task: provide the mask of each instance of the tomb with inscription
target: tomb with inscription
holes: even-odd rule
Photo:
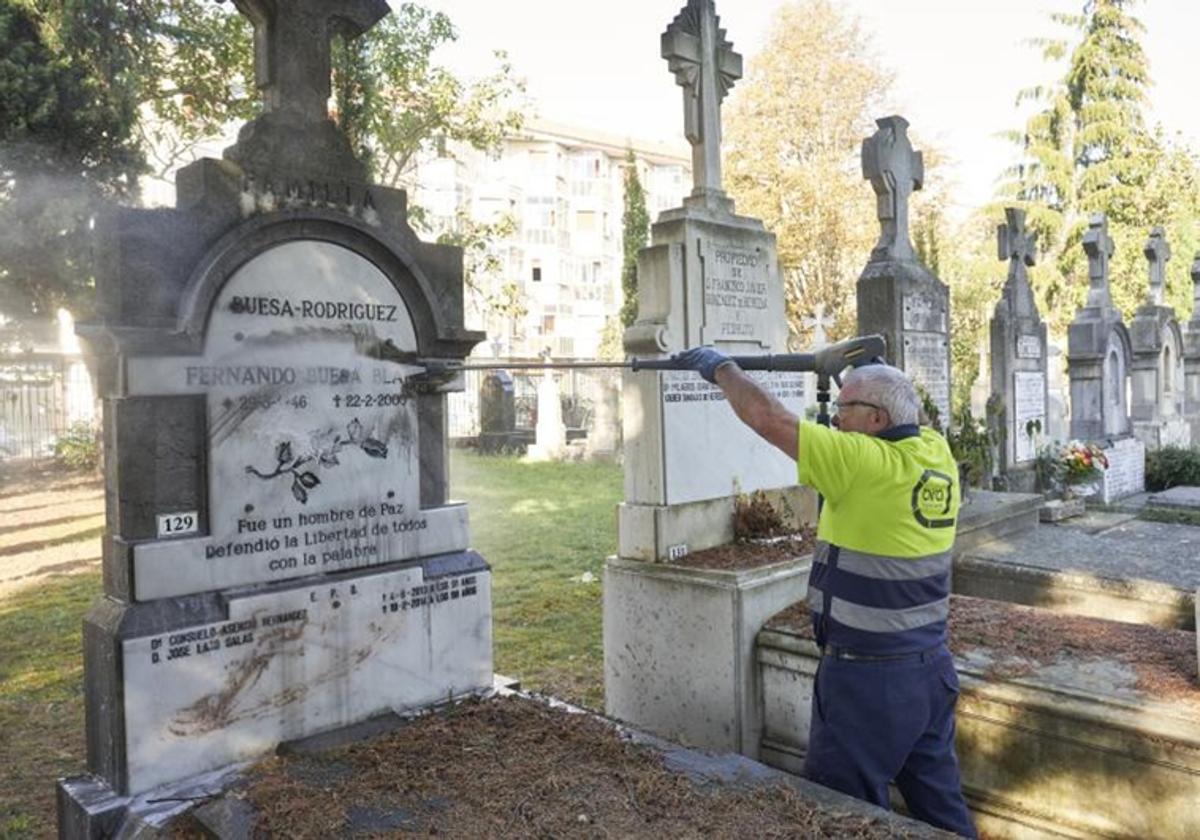
[[[466,507],[447,498],[446,385],[422,380],[419,360],[461,361],[483,335],[463,329],[461,251],[420,242],[407,224],[404,193],[371,185],[345,138],[328,117],[330,32],[361,33],[389,12],[383,0],[278,3],[238,0],[237,6],[255,25],[264,110],[220,160],[203,159],[180,171],[174,210],[119,209],[99,222],[107,253],[96,322],[80,327],[102,367],[107,518],[103,545],[104,593],[85,619],[84,644],[88,776],[59,782],[60,832],[67,837],[109,836],[126,817],[131,802],[157,788],[265,754],[284,742],[492,687],[490,571],[469,545]]]
[[[1148,292],[1146,301],[1136,312],[1130,325],[1132,355],[1131,410],[1134,435],[1149,448],[1191,445],[1190,427],[1185,416],[1185,382],[1182,333],[1174,309],[1164,303],[1166,266],[1171,257],[1171,250],[1162,227],[1155,227],[1143,249],[1148,263]]]
[[[877,214],[881,227],[881,234],[857,283],[858,334],[880,334],[886,337],[889,361],[906,372],[928,396],[944,424],[950,421],[949,289],[920,262],[912,246],[909,221],[909,201],[913,192],[923,187],[924,173],[922,153],[914,151],[907,134],[908,122],[902,116],[890,116],[877,120],[878,131],[863,141],[861,154],[863,177],[870,181],[877,198]]]
[[[1113,304],[1110,291],[1110,261],[1115,248],[1104,214],[1093,214],[1082,243],[1089,263],[1089,291],[1084,306],[1079,309],[1068,330],[1068,371],[1071,401],[1070,435],[1074,439],[1103,443],[1109,463],[1102,482],[1101,499],[1106,503],[1144,490],[1144,446],[1132,436],[1132,425],[1129,408],[1129,381],[1132,358],[1131,339],[1120,313]]]
[[[480,423],[479,450],[485,453],[498,453],[511,451],[520,445],[516,428],[515,396],[513,379],[506,371],[498,370],[487,373],[481,384],[479,398]]]
[[[1006,221],[998,229],[999,258],[1009,264],[1008,278],[991,320],[991,375],[993,402],[1003,413],[996,418],[1001,433],[998,437],[1000,479],[1007,489],[1031,493],[1036,482],[1034,463],[1047,431],[1047,328],[1040,317],[1028,279],[1027,268],[1035,263],[1035,238],[1025,230],[1025,212],[1017,208],[1005,208]]]
[[[755,684],[742,663],[750,656],[753,633],[771,611],[801,596],[808,565],[799,561],[748,571],[694,569],[671,563],[685,555],[732,542],[735,494],[764,490],[785,501],[795,523],[812,516],[816,497],[796,484],[795,463],[738,421],[719,388],[690,371],[643,371],[625,374],[622,387],[625,491],[618,513],[618,556],[607,561],[604,585],[605,696],[607,713],[658,734],[701,747],[752,752],[757,749]],[[759,220],[738,215],[721,185],[720,103],[741,75],[742,62],[719,23],[713,0],[690,0],[661,36],[661,52],[683,93],[686,134],[692,145],[694,188],[681,207],[664,211],[652,227],[652,243],[638,255],[638,320],[625,332],[624,345],[630,355],[655,358],[707,343],[733,355],[787,352],[788,329],[774,237]],[[757,372],[753,375],[791,410],[802,417],[805,405],[804,378],[796,373]]]
[[[1195,443],[1200,443],[1200,251],[1195,256],[1189,272],[1193,283],[1193,309],[1191,317],[1184,330],[1185,405],[1185,415],[1189,421],[1191,440]]]

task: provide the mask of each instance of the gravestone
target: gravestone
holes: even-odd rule
[[[1071,400],[1071,438],[1096,441],[1127,435],[1132,431],[1127,398],[1127,383],[1131,362],[1131,342],[1120,313],[1113,304],[1110,292],[1109,265],[1115,246],[1107,231],[1107,220],[1104,214],[1093,214],[1082,244],[1089,261],[1089,290],[1085,305],[1079,309],[1068,330],[1068,371]]]
[[[589,458],[611,459],[618,456],[621,444],[619,379],[602,374],[598,374],[589,378],[589,389],[593,406],[587,431],[586,449]]]
[[[810,350],[815,351],[828,346],[828,331],[835,323],[834,318],[826,313],[825,303],[817,303],[814,307],[812,316],[802,318],[802,326],[812,330],[812,336]]]
[[[1035,240],[1025,229],[1025,212],[1017,208],[1005,208],[1006,222],[998,227],[999,258],[1009,263],[1008,276],[991,321],[991,374],[992,390],[1004,412],[999,443],[999,472],[1006,489],[1021,492],[1033,492],[1036,482],[1034,464],[1039,447],[1046,436],[1048,422],[1047,329],[1039,314],[1028,279],[1027,268],[1035,263]]]
[[[466,506],[448,501],[445,391],[454,386],[424,379],[418,359],[460,363],[483,335],[463,328],[461,250],[421,243],[408,225],[404,193],[368,184],[326,111],[330,31],[354,36],[388,13],[384,2],[238,0],[237,7],[255,22],[257,75],[265,110],[221,160],[203,159],[179,172],[175,210],[118,209],[97,223],[106,248],[98,284],[98,321],[79,328],[99,358],[104,403],[106,526],[103,544],[104,594],[85,619],[83,638],[88,777],[59,782],[59,821],[63,837],[96,837],[114,832],[133,796],[272,751],[276,744],[485,689],[492,685],[490,571],[469,547]]]
[[[1110,467],[1103,473],[1101,498],[1106,503],[1144,491],[1144,445],[1133,437],[1128,398],[1128,381],[1132,358],[1131,340],[1120,314],[1113,305],[1110,292],[1109,265],[1115,246],[1107,230],[1107,220],[1104,214],[1093,214],[1082,244],[1089,260],[1089,291],[1084,307],[1080,308],[1068,331],[1068,371],[1071,399],[1071,438],[1102,443]]]
[[[547,369],[540,378],[537,389],[537,417],[535,427],[535,442],[527,450],[528,458],[536,461],[555,460],[563,458],[566,453],[566,427],[562,415],[562,403],[558,381],[551,370]]]
[[[1130,334],[1133,355],[1132,364],[1132,394],[1131,407],[1134,433],[1147,447],[1176,446],[1189,446],[1192,438],[1184,407],[1185,385],[1183,336],[1173,308],[1164,305],[1165,271],[1171,252],[1162,227],[1155,226],[1143,250],[1150,268],[1147,301],[1138,309],[1131,323]]]
[[[506,371],[498,370],[488,373],[481,383],[479,399],[480,413],[480,427],[479,448],[481,452],[490,454],[508,451],[517,446],[514,384],[511,376]]]
[[[1046,439],[1052,441],[1067,441],[1069,432],[1068,415],[1067,407],[1069,388],[1065,371],[1065,362],[1062,347],[1053,341],[1049,341],[1047,351],[1048,362],[1047,369],[1048,388],[1047,395],[1047,410]]]
[[[1193,283],[1193,313],[1184,333],[1185,379],[1185,414],[1189,422],[1192,442],[1200,442],[1200,253],[1198,251],[1191,266],[1190,272]]]
[[[865,178],[870,181],[877,197],[877,211],[882,233],[857,284],[858,328],[859,335],[882,334],[886,338],[890,362],[903,369],[924,390],[935,405],[944,424],[950,421],[949,288],[920,263],[912,246],[909,227],[909,200],[913,192],[922,188],[924,175],[922,154],[914,151],[907,135],[908,122],[898,115],[877,120],[878,131],[862,142],[862,171]]]
[[[991,366],[988,347],[988,340],[981,337],[977,346],[977,367],[978,373],[970,391],[970,408],[972,416],[977,419],[984,419],[987,415],[987,402],[991,392]]]
[[[630,355],[660,357],[699,345],[713,345],[730,354],[786,352],[788,332],[774,236],[756,219],[736,215],[720,181],[720,103],[741,74],[741,59],[721,30],[712,0],[690,0],[661,37],[662,54],[684,93],[685,130],[694,150],[694,188],[681,207],[665,211],[652,227],[652,244],[639,254],[638,320],[625,332],[624,347]],[[754,434],[731,412],[719,388],[688,371],[625,373],[622,389],[625,454],[625,500],[619,510],[620,556],[650,561],[666,560],[670,551],[695,551],[731,540],[729,518],[718,511],[731,511],[733,493],[795,485],[795,463]],[[754,377],[797,413],[803,412],[803,379],[798,374],[756,373]]]
[[[803,597],[807,563],[798,557],[761,569],[715,572],[670,563],[683,555],[733,541],[734,494],[762,489],[785,499],[792,525],[812,520],[816,498],[796,484],[794,459],[776,450],[739,421],[719,390],[691,371],[647,371],[622,375],[625,497],[618,510],[618,556],[606,559],[604,578],[605,711],[610,716],[691,745],[756,755],[759,723],[757,688],[749,664],[755,632],[772,610]],[[662,35],[662,54],[684,91],[686,133],[695,150],[695,187],[681,207],[665,211],[652,227],[652,244],[638,254],[638,319],[623,335],[627,354],[654,358],[708,343],[730,354],[786,353],[788,331],[774,237],[759,220],[737,215],[720,182],[720,102],[741,73],[741,61],[719,25],[712,0],[690,0]],[[804,380],[800,374],[754,372],[753,377],[799,416],[804,412]]]

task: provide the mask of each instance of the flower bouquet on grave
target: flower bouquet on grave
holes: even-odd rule
[[[1102,449],[1096,444],[1077,441],[1071,441],[1059,451],[1057,458],[1058,463],[1059,483],[1062,498],[1086,497],[1096,494],[1100,489],[1099,482],[1108,466],[1108,460]]]

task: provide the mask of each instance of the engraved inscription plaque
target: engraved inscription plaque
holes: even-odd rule
[[[1046,426],[1046,406],[1045,402],[1046,386],[1045,374],[1039,372],[1016,371],[1014,375],[1014,405],[1012,409],[1015,423],[1014,436],[1014,459],[1016,463],[1023,463],[1035,460],[1036,456],[1037,444],[1044,434]]]
[[[909,332],[904,337],[904,361],[903,368],[914,381],[925,389],[933,403],[938,409],[943,425],[947,424],[950,418],[949,363],[947,340],[944,334]]]

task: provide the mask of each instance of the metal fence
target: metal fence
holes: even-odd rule
[[[18,356],[0,356],[0,459],[41,457],[53,454],[55,441],[75,423],[94,423],[93,387],[89,373],[81,358],[72,356],[23,354]]]
[[[568,430],[580,432],[590,429],[594,420],[598,390],[602,384],[618,388],[620,379],[620,371],[592,370],[552,371],[558,385],[563,421]],[[488,371],[463,371],[464,388],[462,392],[451,393],[448,398],[448,415],[449,435],[452,440],[472,440],[478,437],[480,430],[480,392]],[[537,422],[538,384],[544,374],[536,371],[510,370],[508,375],[512,376],[516,430],[533,433]]]

